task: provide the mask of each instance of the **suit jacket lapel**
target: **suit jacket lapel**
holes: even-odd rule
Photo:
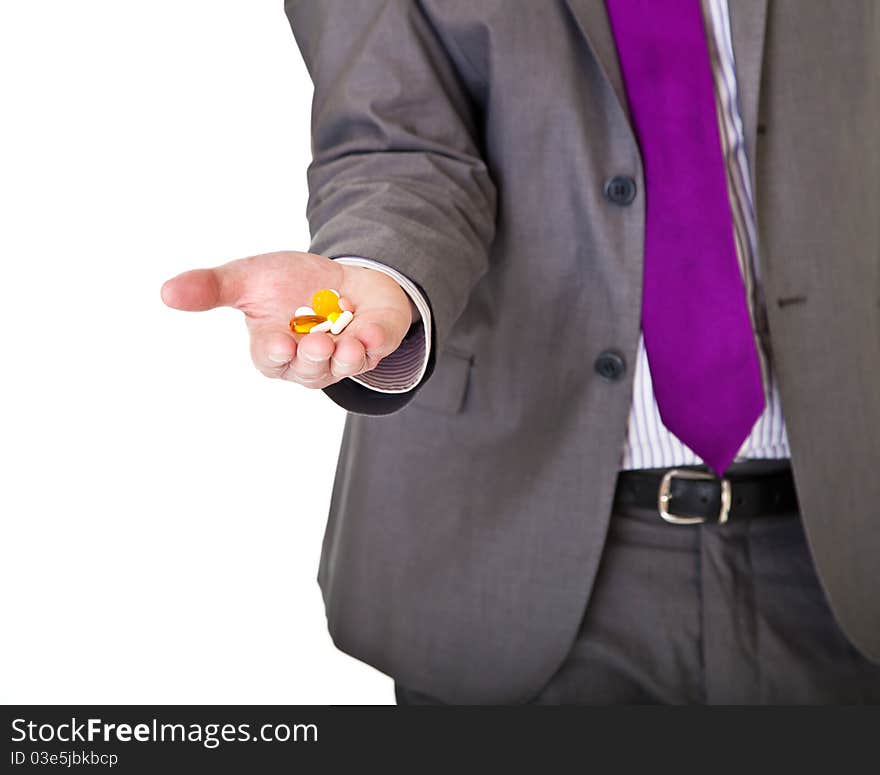
[[[581,32],[586,39],[600,68],[614,90],[621,108],[629,121],[631,122],[626,95],[618,58],[615,42],[608,17],[604,0],[566,0],[572,14]]]
[[[747,153],[749,160],[753,191],[755,178],[755,161],[754,154],[765,30],[768,0],[728,0],[732,39],[737,75],[737,80]],[[613,35],[608,18],[604,0],[566,0],[579,29],[586,39],[600,68],[610,84],[627,119],[631,123],[626,94]]]

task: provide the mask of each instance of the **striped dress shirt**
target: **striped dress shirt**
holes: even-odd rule
[[[760,285],[756,221],[739,104],[727,0],[701,0],[714,81],[716,106],[722,148],[724,156],[737,254],[748,300],[764,383],[766,403],[765,409],[741,447],[735,460],[789,457],[789,450],[777,385],[773,371],[767,331],[765,306]],[[644,342],[640,335],[635,368],[633,397],[620,464],[620,469],[665,468],[681,465],[698,465],[704,462],[663,425],[655,399]],[[341,257],[339,261],[384,271],[396,279],[413,300],[422,318],[421,332],[415,330],[393,354],[388,356],[373,370],[351,379],[375,390],[388,393],[406,392],[421,381],[428,360],[430,344],[431,316],[426,300],[410,280],[391,268],[375,261],[354,257]]]

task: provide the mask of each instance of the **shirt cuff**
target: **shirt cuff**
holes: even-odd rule
[[[344,256],[333,259],[340,263],[372,269],[383,272],[393,278],[404,289],[418,310],[422,319],[415,324],[396,350],[381,360],[374,369],[348,378],[356,382],[380,393],[405,393],[418,385],[424,375],[430,355],[432,322],[430,308],[425,297],[411,280],[393,268],[374,260],[352,256]],[[420,323],[422,331],[418,331]]]

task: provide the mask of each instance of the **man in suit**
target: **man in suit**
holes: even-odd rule
[[[880,553],[880,175],[880,6],[872,0],[833,5],[782,0],[560,0],[556,2],[427,0],[287,1],[286,12],[315,85],[310,199],[311,253],[272,253],[180,275],[162,287],[166,304],[191,311],[230,304],[246,312],[255,364],[263,373],[320,389],[348,411],[319,574],[331,633],[337,646],[394,677],[400,703],[859,702],[880,699],[880,605],[876,560]],[[290,313],[321,286],[338,289],[355,307],[355,319],[342,335],[288,333]]]

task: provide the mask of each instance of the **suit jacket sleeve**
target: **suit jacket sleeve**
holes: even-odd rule
[[[408,393],[380,394],[348,378],[324,390],[336,403],[357,414],[387,414],[403,408],[431,376],[436,355],[465,306],[471,290],[488,267],[488,249],[494,233],[496,192],[481,154],[478,114],[440,37],[416,0],[287,0],[284,7],[314,86],[312,113],[312,162],[308,171],[309,197],[308,216],[312,239],[310,251],[333,258],[356,255],[383,262],[412,280],[428,300],[433,324],[428,366],[420,382]]]

